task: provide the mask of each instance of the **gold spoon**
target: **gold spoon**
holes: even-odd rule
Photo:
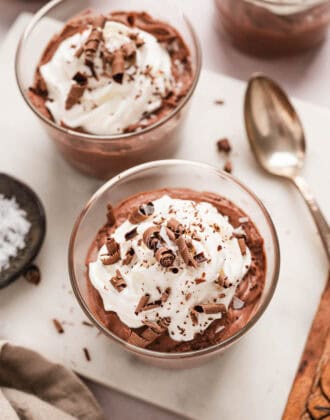
[[[299,174],[305,160],[306,148],[304,133],[302,125],[296,112],[283,90],[272,80],[258,73],[250,78],[245,95],[244,112],[245,124],[248,138],[256,159],[263,168],[268,173],[288,179],[297,187],[306,202],[316,225],[330,264],[330,228],[320,208],[306,182]]]

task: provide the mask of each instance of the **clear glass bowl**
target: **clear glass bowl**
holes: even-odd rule
[[[201,51],[196,34],[190,23],[182,13],[175,0],[165,0],[161,2],[150,0],[53,0],[48,3],[36,13],[24,32],[19,43],[16,55],[15,67],[18,86],[26,102],[39,119],[60,152],[69,163],[82,172],[99,178],[106,179],[124,169],[145,161],[167,157],[171,157],[175,151],[181,137],[172,132],[182,120],[199,78],[201,66]],[[178,29],[190,50],[194,75],[192,84],[187,94],[173,111],[157,122],[136,133],[102,136],[82,133],[62,127],[42,115],[33,105],[28,96],[28,89],[32,84],[35,70],[42,53],[52,36],[57,33],[68,19],[86,9],[92,9],[103,14],[118,10],[146,11],[156,18],[169,22],[173,26]]]
[[[214,0],[219,18],[219,26],[235,46],[244,52],[255,55],[266,57],[293,55],[318,46],[326,36],[330,20],[330,0],[308,0],[304,1],[298,0]]]
[[[69,247],[69,269],[72,286],[77,299],[85,313],[96,326],[108,337],[115,342],[119,343],[124,349],[134,354],[145,361],[162,367],[185,368],[198,364],[222,352],[248,332],[264,312],[272,297],[277,283],[279,271],[279,247],[275,228],[267,211],[261,202],[251,191],[230,175],[206,164],[182,160],[162,160],[142,164],[126,171],[116,176],[103,185],[92,197],[85,206],[74,225]],[[114,205],[131,195],[141,192],[165,187],[170,188],[189,188],[199,191],[206,191],[216,193],[229,199],[244,210],[255,223],[264,239],[267,262],[265,288],[254,313],[248,323],[234,335],[216,345],[200,350],[181,353],[163,353],[137,347],[121,339],[103,326],[90,310],[87,285],[86,257],[89,249],[99,229],[106,221],[106,208],[108,201]]]

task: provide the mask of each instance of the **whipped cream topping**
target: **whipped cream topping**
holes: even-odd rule
[[[66,39],[61,42],[50,61],[40,67],[40,73],[46,84],[49,98],[45,104],[58,124],[63,123],[72,128],[81,128],[87,132],[98,135],[105,135],[122,133],[128,126],[143,121],[144,117],[160,108],[162,104],[162,99],[170,91],[176,91],[175,81],[172,75],[172,65],[170,56],[166,48],[152,35],[136,28],[130,28],[123,24],[112,21],[107,21],[101,30],[106,49],[111,53],[128,43],[132,42],[130,36],[137,36],[144,42],[142,46],[136,49],[134,62],[125,64],[125,71],[122,83],[118,83],[105,73],[101,56],[101,49],[99,45],[94,60],[94,78],[89,67],[85,63],[84,55],[79,56],[79,49],[83,47],[91,32],[91,27]],[[78,73],[88,75],[88,85],[79,101],[71,109],[66,109],[66,100],[71,88],[74,83],[73,78]]]
[[[153,202],[154,210],[153,214],[139,224],[132,224],[128,219],[117,227],[111,236],[119,244],[121,259],[110,265],[104,265],[101,258],[108,252],[105,244],[99,250],[95,261],[89,264],[89,277],[92,284],[98,291],[102,299],[105,311],[115,311],[123,323],[132,328],[142,327],[145,321],[157,322],[168,317],[168,333],[174,341],[188,341],[193,339],[196,333],[201,333],[216,319],[222,318],[223,313],[197,313],[197,320],[190,315],[197,305],[210,304],[222,304],[227,309],[234,296],[236,288],[249,269],[251,262],[251,253],[247,246],[243,256],[236,234],[242,234],[243,229],[241,225],[237,230],[228,222],[228,217],[220,214],[216,207],[206,202],[197,203],[189,200],[175,199],[165,195]],[[180,254],[177,243],[168,237],[167,222],[172,218],[181,223],[185,231],[183,236],[191,241],[196,254],[201,254],[206,258],[195,267],[187,265]],[[175,259],[171,267],[163,267],[155,257],[154,251],[146,246],[143,240],[143,233],[152,226],[159,226],[163,245],[174,252]],[[136,309],[142,297],[148,295],[150,303],[161,303],[152,308],[137,313]],[[113,286],[111,280],[119,271],[127,286],[120,291]],[[124,256],[132,247],[134,251],[134,256],[129,264],[123,265]],[[133,238],[127,239],[127,233],[137,228]],[[161,297],[167,289],[168,297],[166,301],[161,302]],[[219,282],[219,278],[225,279],[225,284]]]
[[[275,14],[282,15],[289,15],[297,13],[302,12],[308,9],[324,2],[324,0],[270,0],[267,4],[267,1],[259,0],[246,0],[249,2],[267,9]]]

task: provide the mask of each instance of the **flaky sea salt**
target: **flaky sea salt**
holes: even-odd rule
[[[25,238],[30,229],[31,225],[29,221],[26,218],[26,212],[20,208],[14,196],[9,199],[0,194],[0,271],[9,267],[10,263],[10,258],[16,256],[18,251],[25,247]]]

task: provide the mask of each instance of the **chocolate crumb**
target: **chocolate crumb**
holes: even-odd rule
[[[41,274],[39,269],[36,265],[32,264],[33,265],[30,265],[24,273],[23,275],[27,282],[28,282],[35,285],[39,285],[39,284],[41,280]]]
[[[129,240],[134,238],[137,234],[137,229],[136,227],[134,228],[130,231],[128,231],[125,235],[125,240]]]
[[[52,320],[54,325],[56,329],[59,334],[63,334],[64,333],[64,329],[61,323],[55,318]]]
[[[82,321],[82,325],[84,325],[89,327],[93,327],[95,326],[91,323],[87,321]]]
[[[233,168],[232,163],[229,159],[225,164],[223,168],[224,171],[228,173],[232,173]]]
[[[229,138],[222,138],[217,141],[217,145],[218,151],[223,152],[227,154],[231,152],[232,148],[230,143],[228,139]]]
[[[221,99],[216,99],[215,101],[214,99],[214,104],[217,105],[224,105],[225,103],[225,101]]]
[[[85,357],[87,361],[91,361],[90,353],[89,352],[87,348],[83,348],[83,350]]]

